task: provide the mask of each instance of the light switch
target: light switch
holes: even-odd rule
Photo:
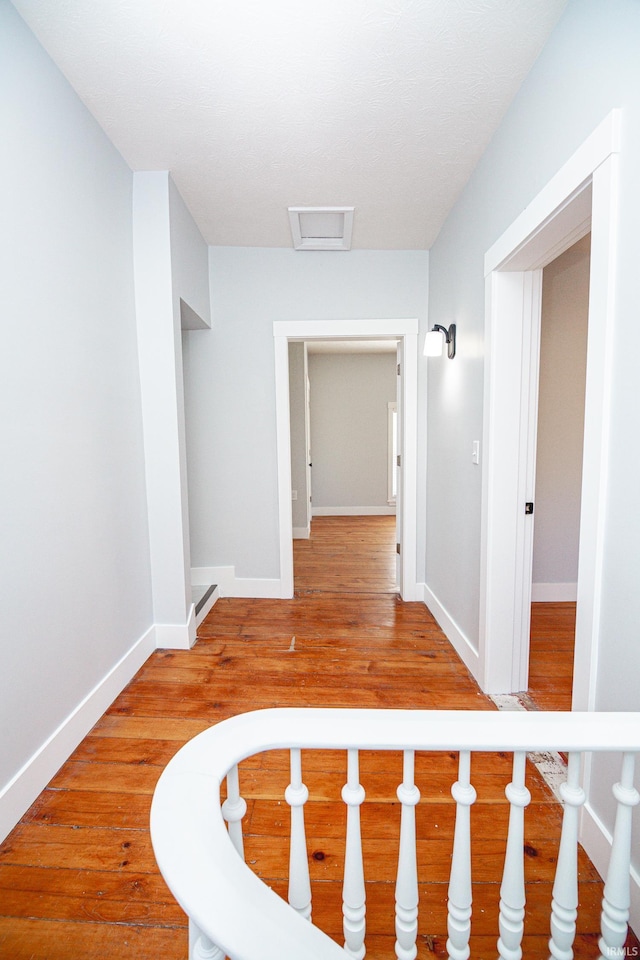
[[[479,464],[480,460],[480,443],[478,440],[474,440],[472,446],[472,463]]]

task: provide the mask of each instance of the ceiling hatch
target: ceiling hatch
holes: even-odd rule
[[[351,246],[354,207],[288,207],[294,247],[297,250],[349,250]]]

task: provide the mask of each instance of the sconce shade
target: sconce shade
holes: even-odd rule
[[[424,345],[424,356],[430,357],[441,356],[444,342],[444,339],[439,330],[432,330],[426,334]]]
[[[432,330],[426,334],[423,352],[425,356],[438,356],[442,355],[443,342],[447,344],[447,355],[449,359],[454,359],[456,350],[456,324],[453,323],[447,328],[439,324],[434,324]]]

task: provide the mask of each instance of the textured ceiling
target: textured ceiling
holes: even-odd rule
[[[567,0],[15,0],[15,6],[134,170],[169,169],[206,240],[213,245],[292,246],[287,206],[355,205],[353,248],[406,249],[428,248],[560,15]]]

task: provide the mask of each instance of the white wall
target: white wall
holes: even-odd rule
[[[148,653],[152,612],[132,262],[132,176],[126,165],[10,5],[3,1],[0,5],[0,93],[2,112],[0,270],[2,274],[3,345],[0,354],[0,391],[2,395],[0,497],[2,516],[0,567],[3,601],[0,649],[0,836],[7,832],[135,669]],[[128,661],[124,677],[121,658]]]
[[[233,565],[239,578],[279,578],[279,556],[273,320],[419,317],[425,324],[428,260],[427,252],[401,251],[300,252],[285,249],[210,248],[210,276],[212,307],[212,333],[196,333],[198,349],[190,349],[186,374],[187,435],[192,561],[195,567]]]
[[[471,465],[469,442],[481,436],[483,392],[484,254],[610,111],[621,107],[623,124],[615,308],[617,332],[613,350],[609,464],[597,698],[597,709],[640,709],[640,590],[640,510],[636,509],[637,478],[640,473],[640,446],[634,441],[640,416],[640,391],[637,386],[637,357],[640,352],[640,325],[637,321],[637,305],[640,301],[637,225],[640,220],[640,39],[640,5],[632,0],[572,0],[443,228],[430,256],[430,322],[458,321],[459,355],[453,363],[429,363],[429,496],[426,561],[428,585],[473,644],[478,642],[480,546],[480,472]],[[611,825],[610,772],[597,763],[592,797],[596,814]]]
[[[585,396],[587,329],[589,296],[590,238],[588,235],[547,266],[543,272],[538,420],[537,438],[533,568],[533,599],[575,600],[578,564]]]
[[[379,512],[393,512],[388,503],[388,403],[396,400],[396,355],[372,353],[324,354],[311,353],[309,357],[309,375],[311,387],[311,437],[313,510],[345,512],[354,508],[379,508]]]

